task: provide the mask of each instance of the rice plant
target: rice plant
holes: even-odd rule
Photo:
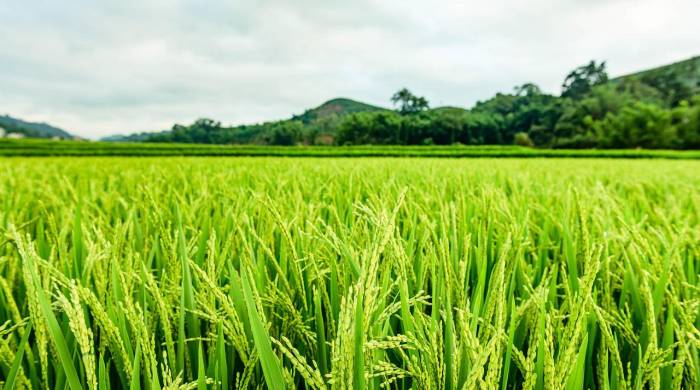
[[[0,378],[5,388],[90,389],[381,389],[700,389],[700,161],[521,159],[508,160],[232,158],[17,158],[0,160]]]

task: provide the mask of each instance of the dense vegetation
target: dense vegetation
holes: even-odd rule
[[[318,389],[473,389],[691,389],[700,387],[700,277],[700,164],[696,161],[326,159],[233,159],[27,159],[0,159],[0,377],[6,388],[93,389],[225,388]]]
[[[329,102],[292,119],[246,126],[226,127],[213,120],[202,119],[189,126],[176,125],[171,131],[152,135],[137,135],[137,139],[155,142],[204,143],[220,144],[245,143],[273,145],[316,144],[356,145],[375,144],[406,145],[449,145],[457,143],[468,145],[519,145],[552,148],[653,148],[700,149],[700,56],[687,61],[608,81],[605,64],[593,62],[575,69],[565,78],[560,97],[543,93],[536,85],[529,83],[518,87],[511,93],[500,93],[488,100],[478,103],[470,110],[446,107],[429,109],[428,101],[403,89],[391,98],[397,111],[385,110],[344,99]]]
[[[303,139],[314,139],[306,144],[332,144],[338,123],[341,118],[354,113],[388,111],[390,110],[344,98],[337,98],[326,102],[318,107],[310,109],[299,115],[295,115],[289,120],[269,122],[260,124],[244,125],[229,127],[222,126],[220,122],[208,119],[201,119],[189,126],[175,125],[171,130],[152,133],[145,132],[128,135],[119,135],[102,138],[103,141],[118,142],[167,142],[217,144],[254,144],[293,145]]]
[[[170,143],[98,142],[72,141],[53,141],[29,139],[21,140],[0,140],[0,156],[230,156],[277,156],[300,157],[433,157],[452,158],[473,157],[544,158],[561,157],[584,158],[653,158],[676,159],[700,159],[700,150],[685,151],[640,149],[538,149],[519,146],[487,145],[452,145],[446,146],[436,145],[424,146],[390,145],[309,146],[233,145]]]

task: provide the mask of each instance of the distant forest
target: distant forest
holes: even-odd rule
[[[336,99],[291,119],[244,126],[226,127],[212,119],[200,119],[188,126],[176,125],[170,131],[130,136],[127,140],[151,142],[203,143],[216,144],[307,145],[446,145],[453,144],[476,145],[517,145],[553,148],[659,148],[700,149],[700,56],[686,61],[615,79],[609,79],[605,62],[592,61],[571,71],[564,79],[560,96],[544,93],[536,84],[528,83],[515,87],[511,93],[500,93],[488,100],[479,102],[471,109],[448,107],[431,108],[428,100],[403,89],[390,97],[395,109],[390,110],[345,99]]]

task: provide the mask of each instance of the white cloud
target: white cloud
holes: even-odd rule
[[[486,2],[395,0],[326,1],[316,0],[289,1],[256,0],[241,2],[180,0],[164,1],[110,0],[101,1],[77,0],[71,2],[4,0],[0,6],[0,112],[62,126],[78,134],[94,138],[109,134],[169,128],[174,122],[186,123],[205,115],[229,124],[284,118],[336,96],[346,96],[377,104],[388,104],[388,97],[398,88],[406,86],[438,105],[467,106],[524,82],[532,81],[555,94],[566,72],[591,59],[607,59],[611,74],[620,74],[698,55],[696,18],[700,9],[697,0],[557,0],[493,0]]]

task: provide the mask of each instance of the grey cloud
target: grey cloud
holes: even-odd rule
[[[176,122],[185,123],[205,115],[229,124],[284,118],[336,96],[345,96],[387,106],[390,94],[405,85],[436,104],[467,106],[525,82],[534,82],[555,94],[566,71],[593,58],[608,60],[611,73],[619,74],[698,55],[696,17],[700,12],[697,0],[621,0],[609,1],[493,0],[486,2],[395,0],[322,1],[318,0],[197,1],[77,0],[69,2],[4,0],[0,6],[0,112],[53,123],[92,138],[112,133],[164,129]]]

